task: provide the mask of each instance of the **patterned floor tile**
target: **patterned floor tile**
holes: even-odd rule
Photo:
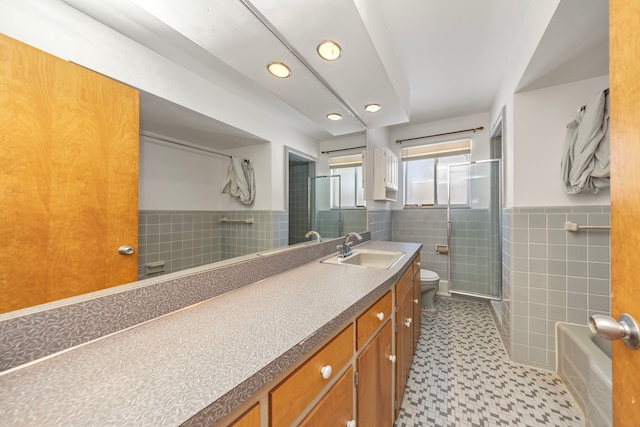
[[[487,304],[445,298],[437,298],[438,314],[423,314],[421,334],[401,408],[395,427],[429,426],[464,427],[522,426],[529,427],[547,426],[570,427],[585,427],[582,414],[558,376],[553,373],[510,363],[506,355]]]

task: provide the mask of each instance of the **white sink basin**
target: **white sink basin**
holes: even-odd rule
[[[342,258],[337,255],[321,261],[323,263],[347,265],[379,269],[389,269],[406,254],[403,252],[393,251],[373,250],[361,249],[363,250],[353,249],[351,255],[345,258]]]

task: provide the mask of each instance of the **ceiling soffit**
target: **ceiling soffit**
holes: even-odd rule
[[[307,0],[303,2],[291,0],[234,0],[192,0],[184,3],[171,0],[116,0],[121,10],[135,11],[136,16],[144,12],[173,31],[153,31],[157,35],[176,33],[192,42],[213,57],[206,64],[210,67],[218,61],[249,79],[263,90],[275,96],[331,135],[338,136],[362,131],[365,127],[379,127],[408,122],[408,85],[396,61],[387,61],[391,49],[382,45],[387,38],[381,22],[379,10],[362,6],[358,8],[354,2],[341,0]],[[92,8],[92,17],[117,29],[127,26],[128,37],[138,37],[131,29],[133,18],[124,16],[104,16],[100,9]],[[324,61],[316,54],[316,46],[325,39],[335,40],[343,49],[343,55],[339,60],[331,62]],[[275,61],[287,63],[293,74],[287,79],[275,78],[268,73],[266,66]],[[377,102],[383,109],[377,113],[369,113],[364,110],[364,105]],[[327,113],[340,113],[344,119],[338,121],[327,120]],[[250,9],[254,9],[267,24],[266,27]],[[184,61],[189,67],[203,60],[199,58],[190,64]],[[149,41],[141,38],[138,42],[148,46]],[[157,46],[162,40],[152,42]],[[276,36],[268,27],[275,29]]]
[[[277,30],[315,72],[349,105],[368,127],[380,127],[407,122],[409,118],[409,92],[407,80],[391,46],[389,37],[379,4],[375,1],[315,0],[311,1],[251,0],[252,4]],[[324,61],[316,52],[316,48],[323,40],[333,40],[341,46],[343,52],[341,57],[334,61]],[[364,107],[372,102],[382,105],[382,110],[374,114],[365,112]]]

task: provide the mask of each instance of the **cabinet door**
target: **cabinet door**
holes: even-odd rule
[[[302,422],[299,427],[336,426],[346,426],[349,421],[353,420],[353,369],[350,367],[320,401]]]
[[[396,334],[396,373],[395,416],[397,417],[404,393],[411,365],[413,353],[413,314],[414,310],[413,297],[413,288],[405,296],[397,307],[396,314],[397,333]]]
[[[387,167],[386,171],[387,175],[386,180],[386,186],[391,189],[396,190],[398,189],[398,157],[390,150],[386,150],[386,161]]]
[[[413,319],[413,331],[414,335],[413,340],[414,341],[413,348],[414,354],[419,339],[421,328],[421,299],[420,276],[420,272],[418,268],[414,274],[413,295],[414,310]]]
[[[392,374],[393,364],[389,358],[391,354],[392,331],[391,322],[388,322],[357,358],[358,381],[357,392],[357,425],[369,427],[388,427],[393,424],[392,403]]]
[[[354,345],[353,339],[354,331],[352,323],[324,347],[316,353],[298,369],[283,381],[270,392],[270,411],[271,427],[277,427],[289,426],[293,420],[301,414],[321,391],[352,358]],[[323,368],[330,368],[327,374],[323,373]]]
[[[228,427],[260,427],[260,410],[259,403],[252,407],[252,408],[239,418]]]

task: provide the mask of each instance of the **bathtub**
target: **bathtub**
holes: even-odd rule
[[[556,324],[557,332],[557,369],[558,373],[581,408],[585,417],[587,427],[612,426],[612,401],[611,392],[612,388],[611,359],[611,342],[592,334],[587,326],[562,323]]]

